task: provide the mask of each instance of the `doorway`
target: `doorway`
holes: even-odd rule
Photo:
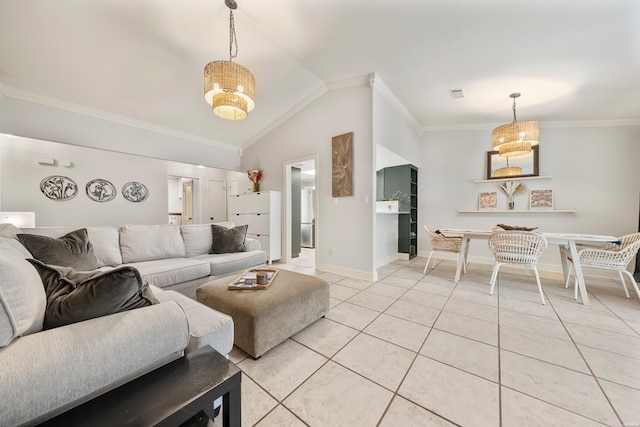
[[[182,224],[184,225],[193,224],[193,180],[187,180],[182,182],[182,193],[183,195],[182,200],[183,204],[182,211]]]
[[[316,186],[317,180],[317,155],[285,161],[284,168],[285,181],[284,242],[284,261],[288,263],[300,264],[303,268],[314,268],[318,263],[318,248],[320,243],[319,234],[319,223]]]
[[[209,223],[227,221],[227,205],[226,182],[221,180],[209,180],[208,186],[209,192]]]
[[[198,183],[198,179],[178,176],[168,176],[168,208],[169,216],[168,220],[169,224],[177,225],[199,223],[200,218],[197,207],[199,206]]]

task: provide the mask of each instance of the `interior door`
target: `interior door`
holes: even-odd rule
[[[183,181],[183,205],[182,220],[182,224],[193,224],[193,180]]]
[[[295,258],[299,256],[301,251],[301,169],[293,166],[291,169],[291,257]]]
[[[209,221],[212,222],[216,222],[227,221],[227,208],[226,204],[227,200],[226,189],[226,182],[219,180],[209,180]]]

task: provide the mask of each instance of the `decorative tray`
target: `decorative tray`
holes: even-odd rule
[[[228,285],[228,289],[233,290],[262,289],[268,289],[278,274],[279,270],[274,268],[259,267],[257,268],[248,269],[240,275]],[[267,273],[267,284],[257,284],[257,273]]]
[[[516,226],[512,226],[501,224],[497,224],[497,227],[499,227],[507,231],[532,231],[538,228],[539,227],[530,227]]]

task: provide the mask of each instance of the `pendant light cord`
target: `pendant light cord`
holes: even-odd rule
[[[230,61],[237,56],[238,52],[238,47],[237,38],[235,30],[233,11],[230,8],[230,28],[229,32],[230,44],[229,49]],[[515,115],[515,108],[514,110],[514,117]],[[234,50],[235,47],[235,52]],[[515,104],[515,99],[514,102]]]
[[[514,123],[517,122],[516,113],[516,97],[513,97],[513,121]]]

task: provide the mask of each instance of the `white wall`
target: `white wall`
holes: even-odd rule
[[[456,213],[459,208],[477,209],[478,192],[498,191],[498,208],[506,209],[506,198],[495,183],[471,183],[475,179],[484,179],[486,175],[486,152],[490,150],[491,130],[429,131],[422,135],[421,167],[419,178],[419,226],[420,255],[426,256],[431,246],[421,225],[429,224],[439,228],[489,229],[499,223],[523,226],[535,226],[544,231],[601,234],[618,236],[637,231],[640,190],[640,169],[637,164],[640,157],[640,127],[567,127],[563,128],[545,127],[542,122],[540,141],[540,175],[550,175],[550,179],[523,181],[527,187],[526,191],[515,196],[515,209],[527,209],[529,189],[553,189],[556,209],[575,208],[577,213]],[[490,263],[493,259],[485,241],[474,241],[471,245],[470,259]],[[541,258],[541,268],[552,271],[560,271],[558,251],[553,245]]]
[[[265,172],[260,189],[283,191],[283,222],[289,216],[284,210],[285,190],[284,163],[289,160],[317,155],[316,176],[317,191],[316,248],[319,253],[319,269],[372,279],[374,272],[373,241],[373,225],[375,213],[375,189],[374,146],[372,140],[372,89],[363,85],[329,91],[306,107],[284,123],[245,150],[242,157],[242,170],[250,169],[258,158]],[[354,161],[353,174],[354,196],[332,198],[331,181],[331,137],[354,131],[353,150]],[[328,255],[331,248],[334,255]]]
[[[2,196],[1,205],[2,211],[33,211],[36,215],[36,226],[75,226],[167,223],[167,183],[166,162],[160,160],[103,151],[33,139],[0,135],[0,149],[2,153],[0,167],[0,184],[2,188]],[[73,179],[78,187],[78,193],[74,198],[67,201],[50,200],[40,192],[40,181],[50,175],[62,175]],[[114,185],[117,191],[117,197],[109,202],[100,203],[87,198],[85,186],[90,180],[97,178],[108,180]],[[122,186],[129,181],[141,182],[148,188],[149,194],[147,200],[137,203],[130,202],[123,198],[121,192]],[[58,162],[53,166],[38,164],[38,159],[53,158]],[[60,166],[60,160],[70,160],[73,167],[67,168]]]
[[[36,226],[74,226],[167,223],[169,208],[168,175],[194,179],[194,223],[208,223],[208,179],[225,181],[238,176],[238,172],[209,168],[90,148],[29,138],[0,135],[0,211],[36,211]],[[40,181],[49,175],[62,175],[73,179],[78,186],[78,195],[69,201],[56,201],[46,198],[39,189]],[[113,183],[118,193],[114,200],[103,203],[94,202],[86,196],[85,186],[88,181],[96,178],[105,179]],[[140,203],[131,203],[121,196],[121,187],[128,181],[142,182],[150,190],[148,199]],[[57,161],[54,166],[38,165],[38,159],[51,158]],[[60,165],[61,160],[72,161],[73,167],[65,168]]]
[[[373,96],[373,138],[375,145],[375,171],[385,167],[410,163],[417,167],[420,175],[421,154],[421,143],[419,133],[409,121],[388,98],[386,92],[380,90],[380,85],[374,85]],[[397,225],[397,217],[395,236],[389,232],[389,219],[387,215],[376,215],[373,230],[377,243],[374,247],[374,257],[377,268],[383,263],[391,261],[391,255],[389,251],[393,248],[393,239],[395,239],[395,249],[397,257],[397,242],[398,238]],[[418,241],[418,250],[422,242]],[[379,159],[378,156],[385,156]]]
[[[180,134],[142,123],[137,123],[132,120],[124,122],[117,117],[104,114],[95,114],[88,110],[84,113],[68,111],[63,109],[2,96],[0,92],[0,133],[58,142],[150,157],[229,170],[239,170],[240,158],[236,147],[223,144],[216,144],[212,141]]]
[[[373,139],[374,143],[383,147],[406,160],[402,163],[397,163],[392,166],[408,163],[420,168],[421,156],[421,139],[418,131],[398,109],[390,102],[385,93],[378,89],[378,86],[374,86],[373,97]],[[385,167],[390,165],[383,162],[380,163]]]

